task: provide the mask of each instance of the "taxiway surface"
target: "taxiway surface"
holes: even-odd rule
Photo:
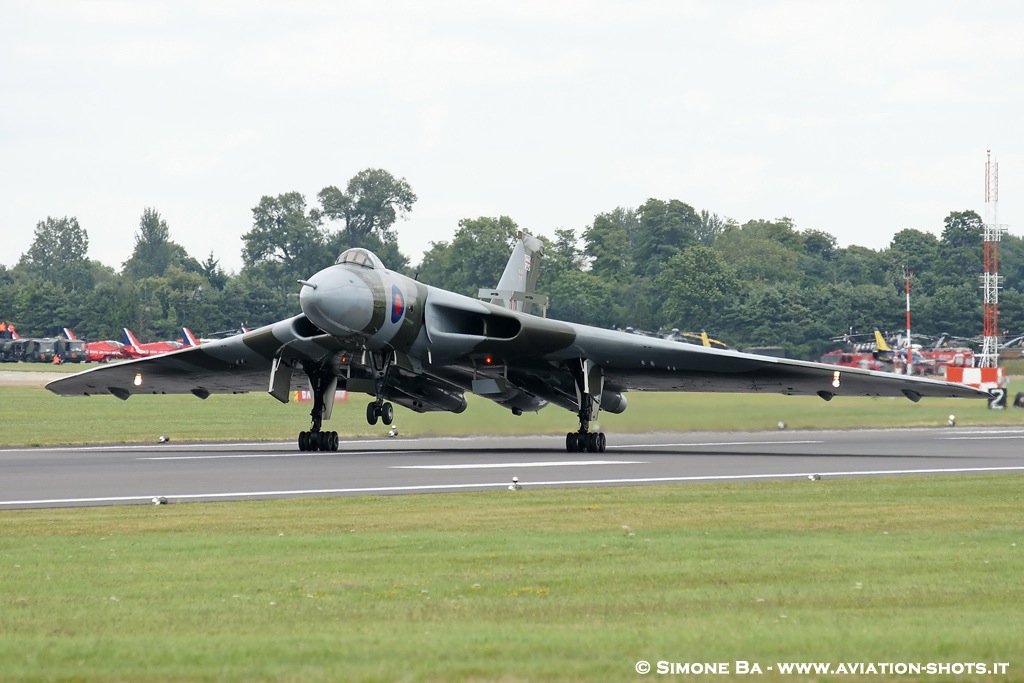
[[[0,509],[149,503],[162,496],[169,502],[255,499],[310,496],[369,495],[507,489],[514,476],[525,490],[541,487],[665,484],[710,481],[907,475],[911,474],[1000,473],[1024,472],[1024,428],[954,428],[845,431],[787,431],[751,433],[688,433],[609,436],[609,449],[603,454],[568,454],[563,451],[564,437],[400,438],[344,441],[339,452],[299,453],[294,443],[163,444],[0,449]]]

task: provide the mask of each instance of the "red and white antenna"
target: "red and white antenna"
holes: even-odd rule
[[[998,224],[998,163],[991,159],[991,150],[987,150],[985,181],[985,195],[986,213],[984,227],[984,271],[981,278],[984,298],[984,321],[982,350],[977,362],[979,367],[998,367],[999,334],[998,329],[998,302],[1001,280],[998,274],[998,252],[1001,235],[1006,231],[1006,226]]]
[[[910,283],[912,272],[906,268],[904,272],[906,285],[906,374],[909,375],[913,374],[913,351],[911,337],[911,320],[910,297]]]

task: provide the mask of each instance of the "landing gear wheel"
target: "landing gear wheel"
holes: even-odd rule
[[[367,405],[366,414],[366,418],[369,425],[374,425],[377,423],[379,415],[378,408],[375,402],[371,402]]]
[[[394,410],[392,404],[386,402],[382,404],[380,411],[380,417],[384,425],[391,425],[394,418]]]
[[[566,451],[572,453],[584,452],[588,451],[587,442],[588,433],[571,432],[566,435]]]
[[[309,445],[309,432],[301,431],[298,436],[298,446],[299,450],[304,452],[310,450]]]
[[[570,453],[582,452],[599,453],[604,453],[607,447],[607,442],[605,434],[601,432],[570,432],[566,434],[566,451]]]

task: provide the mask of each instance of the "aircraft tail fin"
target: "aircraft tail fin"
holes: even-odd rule
[[[489,301],[494,304],[513,310],[530,313],[533,305],[539,305],[546,311],[548,300],[546,296],[534,294],[539,274],[539,265],[543,254],[544,242],[520,230],[513,251],[497,286],[493,289],[481,289],[478,294],[479,298]]]
[[[874,329],[874,334],[878,350],[884,352],[891,352],[892,350],[889,346],[885,340],[883,336],[877,328]]]
[[[66,327],[62,328],[62,329],[66,339],[69,340],[78,340],[73,331]]]
[[[126,326],[123,330],[128,346],[132,347],[135,351],[141,352],[140,343],[131,330],[130,331]]]
[[[877,348],[871,355],[877,360],[884,363],[889,363],[894,362],[896,355],[892,348],[888,344],[883,336],[876,327],[874,333]]]
[[[184,346],[188,347],[191,346],[199,346],[200,342],[194,335],[188,327],[182,327],[183,334]]]

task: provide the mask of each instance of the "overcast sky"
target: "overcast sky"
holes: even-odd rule
[[[948,212],[973,209],[985,218],[984,167],[988,148],[1000,166],[999,222],[1023,232],[1024,3],[907,1],[805,2],[546,0],[510,2],[172,0],[0,2],[0,263],[13,266],[30,245],[35,225],[48,216],[75,216],[90,235],[90,256],[116,268],[129,257],[143,209],[154,206],[168,222],[172,238],[202,261],[211,251],[228,271],[241,268],[241,241],[261,196],[300,191],[311,205],[323,186],[342,186],[362,168],[380,168],[407,180],[419,198],[408,218],[397,225],[401,248],[416,263],[431,241],[451,240],[461,218],[508,215],[526,230],[551,236],[557,227],[583,231],[598,213],[640,205],[648,198],[675,199],[741,222],[790,216],[799,228],[833,233],[841,244],[882,248],[903,227],[939,233]]]

